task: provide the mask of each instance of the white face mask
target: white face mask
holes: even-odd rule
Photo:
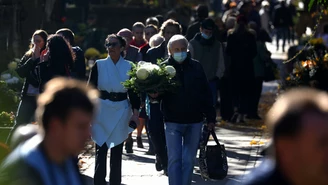
[[[176,62],[181,63],[187,58],[187,52],[178,52],[173,54],[173,58]]]

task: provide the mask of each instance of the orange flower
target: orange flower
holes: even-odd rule
[[[291,80],[291,77],[287,77],[286,80],[289,81]]]

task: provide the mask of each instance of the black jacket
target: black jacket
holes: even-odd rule
[[[167,48],[165,40],[164,42],[163,42],[158,46],[154,48],[150,48],[147,52],[146,54],[146,58],[144,59],[146,62],[150,62],[154,64],[157,64],[158,61],[156,60],[161,60],[165,58],[166,46]]]
[[[37,88],[39,86],[37,78],[35,71],[35,69],[38,63],[39,63],[39,59],[35,60],[30,60],[30,57],[24,55],[18,65],[18,67],[16,70],[17,74],[22,78],[25,78],[25,81],[22,90],[21,95],[22,97],[26,95],[28,88],[29,85],[32,85]]]
[[[216,114],[214,106],[212,104],[212,96],[207,78],[200,63],[188,57],[182,64],[178,64],[173,58],[170,58],[163,63],[163,65],[172,65],[176,70],[176,74],[175,78],[178,82],[180,84],[176,93],[168,92],[162,95],[161,108],[166,122],[171,122],[184,124],[189,123],[197,123],[202,122],[205,117],[208,123],[215,123],[216,119]]]
[[[85,62],[84,53],[82,49],[80,47],[76,46],[77,47],[72,47],[72,49],[75,54],[75,60],[73,65],[72,74],[71,73],[72,77],[73,77],[80,80],[86,80],[86,66]]]

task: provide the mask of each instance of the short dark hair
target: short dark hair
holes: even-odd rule
[[[159,22],[157,18],[155,17],[149,17],[148,19],[147,17],[146,24],[147,25],[148,25],[152,24],[158,27],[159,26]]]
[[[200,19],[204,19],[208,17],[209,11],[207,6],[203,4],[199,4],[201,5],[198,5],[196,12],[197,13],[197,17]]]
[[[56,118],[60,119],[64,122],[68,118],[71,111],[75,109],[81,110],[85,112],[93,115],[96,110],[98,96],[98,92],[97,90],[87,86],[87,84],[81,81],[62,77],[60,78],[56,78],[51,80],[46,84],[45,91],[39,96],[38,101],[38,106],[36,112],[36,116],[38,123],[42,126],[45,133],[49,132],[49,126],[51,119]]]
[[[56,34],[60,34],[61,35],[69,42],[72,47],[74,43],[74,35],[73,31],[69,30],[71,29],[65,28],[61,28],[63,29],[59,29],[56,33]]]
[[[287,92],[280,96],[268,113],[266,122],[273,138],[274,143],[279,137],[294,137],[299,133],[303,126],[303,116],[309,113],[314,113],[318,115],[328,116],[328,95],[324,92],[318,90],[307,88],[299,88]]]
[[[126,42],[125,38],[116,34],[111,34],[109,35],[108,35],[105,41],[105,45],[109,42],[109,38],[114,38],[118,39],[119,42],[121,47],[125,47],[127,43]]]

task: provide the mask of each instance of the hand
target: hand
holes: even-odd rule
[[[33,52],[32,57],[34,60],[38,58],[40,58],[40,51],[41,49],[35,45],[33,48]]]
[[[149,96],[152,98],[157,98],[159,95],[159,93],[149,93]]]
[[[135,109],[133,111],[133,115],[132,115],[130,120],[133,121],[138,125],[139,125],[139,111]]]
[[[213,131],[215,128],[215,123],[208,123],[207,126],[209,131]]]
[[[50,53],[48,49],[44,54],[40,56],[40,62],[48,61],[50,54]]]

